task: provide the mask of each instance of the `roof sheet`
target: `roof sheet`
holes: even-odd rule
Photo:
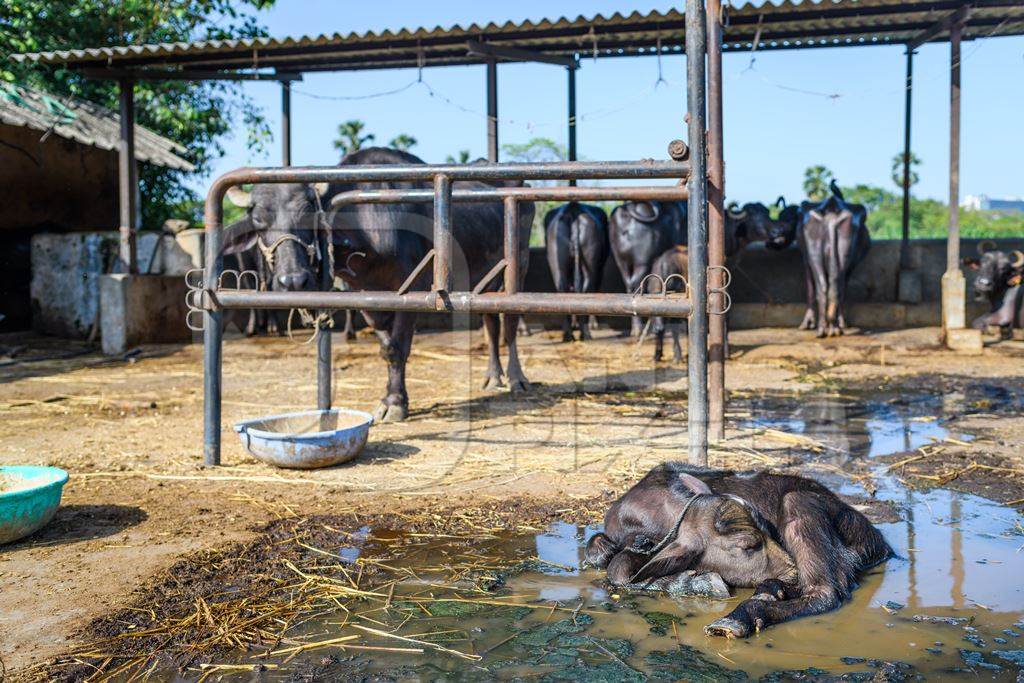
[[[64,96],[60,97],[26,87],[0,82],[0,123],[31,128],[105,150],[117,150],[120,137],[120,120],[118,114],[106,108],[86,101]],[[135,156],[139,160],[185,171],[193,171],[195,166],[175,153],[185,153],[184,147],[141,126],[135,126]]]
[[[281,38],[260,38],[86,48],[14,55],[15,60],[98,68],[141,67],[247,70],[269,68],[287,71],[345,70],[482,63],[487,58],[467,53],[467,41],[472,40],[558,55],[621,56],[683,50],[683,13],[673,10],[592,16],[458,26],[326,34]],[[801,0],[763,1],[726,9],[723,48],[728,51],[760,50],[875,44],[901,44],[966,3],[962,0]],[[963,38],[1024,34],[1024,4],[1018,0],[975,0]]]

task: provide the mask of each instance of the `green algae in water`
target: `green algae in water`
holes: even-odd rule
[[[658,611],[643,612],[643,618],[651,625],[650,632],[655,635],[662,636],[666,635],[669,631],[674,623],[680,626],[685,626],[685,622],[680,616]]]

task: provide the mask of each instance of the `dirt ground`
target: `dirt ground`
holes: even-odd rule
[[[426,510],[444,518],[496,504],[524,510],[523,519],[570,514],[611,498],[657,462],[685,455],[685,368],[651,361],[652,349],[602,330],[594,342],[563,344],[555,333],[538,332],[520,341],[524,369],[535,388],[525,396],[483,391],[484,343],[482,332],[427,333],[417,337],[409,368],[410,418],[404,423],[375,426],[363,455],[348,465],[313,472],[279,471],[246,455],[229,425],[244,418],[310,408],[315,402],[315,349],[282,339],[229,339],[224,352],[223,467],[202,467],[202,346],[149,346],[125,358],[107,359],[84,347],[28,336],[0,336],[0,349],[24,346],[0,366],[0,464],[47,464],[65,468],[71,475],[57,519],[34,537],[0,550],[0,679],[79,645],[87,624],[124,606],[185,555],[253,539],[257,529],[283,513],[378,515]],[[981,356],[962,356],[940,347],[936,328],[854,334],[825,342],[793,330],[765,329],[733,332],[726,388],[737,398],[760,392],[821,392],[914,389],[942,394],[970,381],[1020,388],[1024,379],[1024,342],[990,343]],[[941,449],[891,458],[895,469],[915,485],[955,487],[1018,506],[1024,505],[1024,418],[991,411],[958,419],[952,427],[979,437],[975,442],[944,443]],[[362,337],[354,343],[335,342],[334,404],[371,411],[383,392],[385,372],[374,339]],[[711,464],[740,467],[779,465],[774,453],[795,443],[740,426],[749,415],[735,403],[727,409],[727,439],[711,452]]]

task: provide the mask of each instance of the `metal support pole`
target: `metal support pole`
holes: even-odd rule
[[[135,153],[134,81],[126,78],[119,81],[120,124],[119,157],[119,230],[120,234],[119,269],[121,273],[138,274],[136,235],[137,229],[137,194],[138,183]]]
[[[497,83],[497,63],[495,59],[487,61],[487,122],[488,144],[488,160],[493,163],[497,162],[499,157],[498,136],[498,106]]]
[[[452,209],[451,201],[452,185],[450,177],[444,174],[435,176],[434,183],[434,217],[433,234],[434,248],[433,271],[433,290],[441,292],[451,292],[452,288],[451,263],[452,255]]]
[[[290,81],[281,81],[282,95],[282,120],[281,124],[282,136],[282,166],[291,166],[291,133],[290,120],[291,108],[290,104],[291,98],[291,94]]]
[[[689,459],[691,463],[705,465],[707,461],[708,406],[707,351],[708,314],[707,309],[707,271],[708,261],[706,139],[706,87],[705,72],[706,28],[703,0],[687,0],[685,12],[685,36],[687,75],[688,140],[690,151],[688,238],[689,293],[692,307],[688,327],[688,413]]]
[[[709,119],[708,156],[708,259],[711,270],[708,277],[711,289],[721,288],[725,281],[723,268],[725,263],[724,230],[724,193],[722,69],[720,0],[707,0],[708,114]],[[709,399],[709,441],[716,444],[724,438],[725,364],[727,349],[727,320],[725,314],[713,314],[709,320],[708,395]],[[718,293],[710,295],[710,311],[722,311],[725,305],[724,296]]]
[[[960,237],[959,204],[960,138],[960,80],[961,24],[952,25],[950,34],[951,56],[950,111],[950,148],[949,171],[949,233],[947,241],[947,271],[959,270],[960,266],[959,241]]]
[[[943,335],[949,343],[949,330],[962,329],[966,326],[966,282],[960,267],[959,177],[960,167],[960,76],[962,23],[958,21],[950,26],[950,148],[949,171],[949,231],[947,239],[947,268],[942,278],[942,311]]]
[[[317,406],[319,410],[329,410],[332,405],[332,346],[330,317],[332,313],[328,310],[322,310],[321,314],[325,319],[317,323],[318,327],[317,352]],[[320,231],[321,271],[321,291],[331,291],[333,284],[333,274],[330,261],[327,257],[329,234],[325,231]]]
[[[576,92],[575,65],[568,67],[568,139],[567,148],[569,162],[577,160],[577,139],[576,102]],[[569,179],[570,186],[575,186],[578,182],[574,179]]]
[[[221,423],[223,310],[217,309],[204,311],[204,465],[217,467],[221,462]],[[222,269],[221,244],[222,240],[221,228],[223,219],[222,203],[224,191],[215,189],[210,192],[213,201],[207,199],[205,211],[205,251],[204,288],[211,289],[217,284]]]
[[[903,176],[902,217],[902,227],[900,251],[900,270],[906,270],[910,268],[909,245],[909,218],[910,194],[911,125],[912,91],[913,82],[912,75],[914,50],[908,46],[906,53],[905,113],[904,132]]]
[[[519,241],[519,222],[518,201],[515,197],[509,196],[504,199],[504,248],[506,263],[504,271],[504,289],[507,294],[514,294],[518,292],[520,277],[519,261],[518,256],[520,248]]]

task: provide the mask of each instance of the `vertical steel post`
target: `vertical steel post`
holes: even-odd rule
[[[949,232],[947,238],[947,268],[942,278],[942,318],[943,336],[948,344],[952,344],[949,334],[950,330],[960,330],[966,327],[966,282],[960,267],[959,175],[960,171],[960,113],[961,99],[960,76],[962,19],[954,22],[950,28],[951,61],[950,68],[950,148],[949,171]]]
[[[490,59],[487,63],[487,122],[488,144],[488,160],[493,163],[497,162],[499,158],[498,133],[498,105],[497,82],[497,63],[495,59]]]
[[[707,271],[708,261],[706,139],[706,87],[705,72],[706,26],[703,0],[687,0],[685,12],[685,41],[687,76],[688,140],[690,151],[688,242],[689,293],[692,307],[688,327],[688,412],[689,462],[696,464],[707,464],[708,397],[707,358],[708,313],[707,308]]]
[[[960,270],[959,239],[960,241],[959,198],[960,149],[960,126],[961,94],[960,79],[961,39],[962,25],[954,22],[950,31],[951,58],[950,107],[950,147],[949,170],[949,232],[947,242],[947,271]]]
[[[724,226],[723,98],[722,88],[721,13],[720,0],[706,0],[707,19],[708,89],[707,93],[709,125],[708,150],[708,259],[711,270],[708,277],[711,288],[721,288],[725,281],[723,268],[725,263]],[[709,320],[708,396],[709,400],[709,441],[716,444],[724,438],[725,366],[727,347],[727,320],[725,314],[713,314]],[[711,294],[709,304],[710,311],[722,311],[725,305],[725,297],[720,294]]]
[[[900,269],[905,270],[910,268],[909,241],[910,174],[911,142],[911,123],[912,89],[913,84],[912,75],[914,50],[908,46],[906,52],[905,114],[904,131],[903,176],[902,215],[902,227],[900,251]]]
[[[204,318],[204,465],[217,467],[221,462],[221,422],[223,310],[205,310]],[[221,245],[222,238],[221,231],[223,216],[223,193],[215,190],[207,200],[205,212],[205,247],[203,289],[213,289],[219,278],[222,268]]]
[[[120,127],[118,177],[119,197],[119,230],[120,234],[119,263],[120,273],[138,274],[137,251],[137,190],[138,184],[135,148],[134,81],[127,79],[119,79]]]
[[[433,269],[434,291],[450,292],[452,288],[451,263],[452,255],[451,196],[452,184],[449,176],[441,174],[434,177],[434,212],[433,235],[434,248]]]
[[[282,139],[282,165],[286,167],[291,165],[291,133],[290,120],[291,108],[290,104],[291,96],[291,92],[290,81],[285,80],[281,82],[282,94],[282,119],[281,123]]]
[[[577,160],[577,132],[576,109],[576,64],[567,67],[568,73],[568,140],[567,144],[568,160],[573,161]],[[577,182],[575,179],[569,179],[569,186],[576,186]]]
[[[517,198],[507,196],[504,200],[504,251],[506,262],[504,273],[504,289],[507,294],[517,293],[520,280],[518,253],[519,253],[519,232],[518,227],[519,219]]]

